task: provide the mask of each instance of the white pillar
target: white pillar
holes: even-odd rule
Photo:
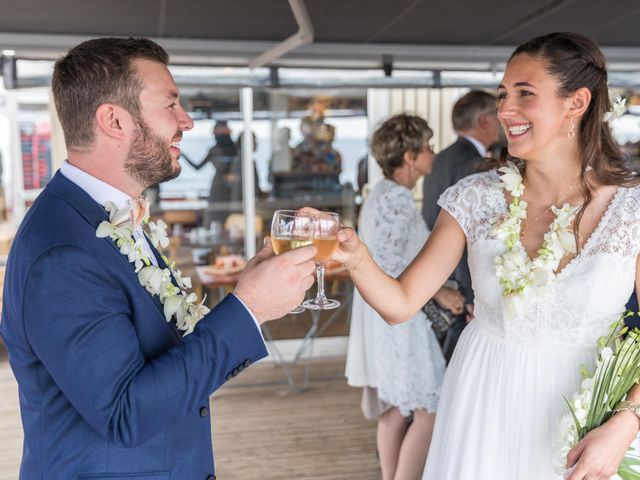
[[[391,91],[388,89],[367,89],[367,106],[368,128],[368,142],[374,131],[381,121],[389,116],[391,112]],[[373,157],[368,148],[368,185],[370,189],[379,181],[383,178],[382,170]]]
[[[244,223],[245,223],[244,246],[245,255],[247,259],[251,258],[255,255],[256,251],[255,212],[255,191],[254,176],[253,153],[253,137],[251,128],[252,124],[253,104],[253,90],[249,86],[241,89],[241,97],[240,102],[244,125],[241,156],[242,161],[243,203]]]

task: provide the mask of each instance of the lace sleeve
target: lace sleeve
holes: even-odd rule
[[[410,197],[401,196],[392,190],[382,195],[376,203],[373,213],[374,217],[372,222],[373,230],[369,247],[375,261],[387,274],[396,277],[405,269],[412,260],[411,253],[407,249],[410,238],[412,222],[415,220],[414,213],[415,208]]]
[[[439,198],[438,205],[456,219],[468,240],[475,239],[477,226],[480,224],[484,225],[496,213],[499,208],[501,190],[498,185],[499,180],[494,170],[466,177],[447,189]]]

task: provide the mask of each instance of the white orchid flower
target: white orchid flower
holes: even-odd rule
[[[115,227],[108,221],[104,221],[99,224],[99,225],[96,232],[96,236],[99,238],[103,238],[112,236],[115,231]]]
[[[167,248],[169,245],[169,239],[166,230],[167,226],[165,222],[161,220],[156,221],[158,222],[148,222],[149,234],[150,238],[153,245],[157,248]]]
[[[505,167],[498,169],[502,174],[500,178],[505,190],[509,191],[513,197],[517,198],[521,197],[524,191],[524,186],[520,172],[517,166],[513,162],[509,161]]]
[[[115,227],[121,226],[128,223],[131,224],[131,210],[130,206],[126,206],[122,208],[118,208],[113,202],[107,202],[105,205],[105,209],[109,216],[109,220],[111,224]]]
[[[579,206],[577,207],[570,204],[565,204],[560,208],[551,205],[552,211],[556,217],[556,218],[553,224],[561,228],[567,228],[571,226],[576,215],[580,208]]]
[[[509,208],[511,218],[521,219],[525,219],[527,215],[526,214],[526,210],[528,206],[527,202],[523,200],[516,205],[512,203]]]
[[[184,277],[180,276],[179,282],[183,288],[187,288],[188,289],[192,288],[192,282],[190,277]]]
[[[179,308],[178,309],[175,314],[176,316],[176,323],[179,329],[184,330],[185,324],[185,319],[187,315],[186,308],[186,306],[184,302],[184,297],[182,296],[178,296],[180,297],[182,301]]]
[[[603,120],[611,124],[612,123],[619,118],[623,116],[626,110],[626,98],[621,98],[623,97],[618,96],[615,101],[612,105],[611,111],[606,112]]]
[[[150,271],[148,278],[145,284],[147,288],[151,293],[158,294],[164,290],[164,286],[167,282],[167,276],[165,272],[161,269],[154,265],[150,265],[152,266],[147,267]]]
[[[182,297],[178,295],[173,296],[169,297],[165,300],[163,307],[164,315],[167,322],[170,322],[173,316],[182,306]]]
[[[577,253],[577,247],[574,232],[566,229],[563,229],[559,231],[558,230],[557,235],[558,241],[561,247],[564,251],[568,253],[573,254]]]
[[[155,271],[156,267],[152,265],[144,267],[138,272],[138,277],[141,284],[143,285],[147,285],[150,281],[151,277]]]

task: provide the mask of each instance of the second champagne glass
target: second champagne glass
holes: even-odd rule
[[[339,214],[332,212],[320,212],[317,214],[313,215],[313,243],[317,249],[317,253],[314,259],[317,266],[317,281],[318,285],[317,296],[312,300],[305,301],[302,305],[308,309],[317,310],[325,310],[337,308],[341,303],[336,300],[327,298],[325,294],[324,282],[325,264],[335,252],[338,247],[337,233],[340,228]]]
[[[271,240],[273,249],[276,255],[298,248],[309,245],[313,242],[313,235],[314,227],[313,218],[308,216],[298,214],[293,210],[279,210],[274,213],[271,228]],[[302,313],[306,310],[301,305],[288,312],[292,314],[298,314]]]

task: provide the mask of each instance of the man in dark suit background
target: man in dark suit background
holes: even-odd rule
[[[31,207],[14,240],[7,265],[0,329],[19,388],[24,440],[20,479],[168,480],[187,479],[215,480],[212,452],[209,394],[267,353],[259,328],[264,321],[281,317],[302,300],[313,279],[315,247],[307,246],[275,257],[269,243],[249,262],[232,292],[200,320],[189,335],[183,335],[176,322],[183,307],[174,300],[187,297],[185,281],[179,281],[138,225],[127,234],[142,250],[147,268],[163,273],[168,291],[174,291],[171,306],[153,292],[160,289],[145,281],[112,239],[96,232],[109,218],[104,207],[112,203],[124,211],[148,187],[179,175],[180,140],[194,123],[180,104],[178,89],[167,67],[168,55],[159,45],[143,38],[92,39],[77,46],[55,65],[52,86],[54,99],[64,132],[68,158]]]
[[[422,212],[429,229],[433,230],[440,208],[437,203],[439,197],[448,188],[467,176],[483,169],[488,148],[500,140],[500,128],[497,116],[497,100],[495,96],[484,91],[474,90],[466,94],[455,103],[452,113],[453,127],[458,137],[454,143],[435,156],[432,173],[425,178],[423,185],[423,207]],[[474,296],[471,286],[471,280],[465,252],[453,275],[466,299],[469,315],[459,316],[447,332],[443,345],[443,350],[446,360],[450,359],[458,339],[468,320],[472,317]]]

